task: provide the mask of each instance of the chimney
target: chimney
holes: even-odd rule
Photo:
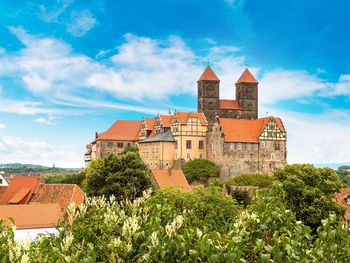
[[[98,137],[98,132],[95,132],[95,139],[99,138]]]

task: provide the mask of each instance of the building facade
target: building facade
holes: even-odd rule
[[[220,81],[209,65],[204,71],[197,82],[198,88],[198,112],[178,112],[166,115],[159,115],[154,118],[147,118],[140,121],[118,121],[107,131],[96,135],[96,140],[87,146],[86,160],[107,156],[110,153],[121,154],[127,146],[139,147],[140,156],[149,167],[153,169],[179,168],[185,162],[192,159],[204,158],[213,161],[220,167],[222,178],[228,178],[244,173],[271,173],[276,169],[286,165],[287,150],[286,145],[287,140],[286,131],[281,119],[277,117],[258,118],[258,82],[246,68],[235,84],[235,100],[220,99]]]
[[[208,159],[213,161],[220,168],[221,174],[221,178],[225,179],[245,173],[271,173],[276,169],[286,165],[286,132],[282,122],[279,118],[269,117],[253,120],[247,120],[220,118],[214,123],[212,132],[208,135]]]

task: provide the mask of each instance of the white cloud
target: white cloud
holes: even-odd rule
[[[33,120],[35,122],[48,125],[51,126],[58,124],[56,122],[56,121],[58,118],[59,117],[51,116],[46,117],[48,118],[42,117],[40,117]]]
[[[38,164],[51,166],[54,162],[57,167],[83,167],[83,150],[85,150],[73,145],[66,145],[54,146],[44,141],[33,141],[22,139],[24,138],[9,136],[0,136],[0,158],[3,163],[13,163],[13,162]]]
[[[5,124],[1,123],[0,124],[0,129],[3,129],[7,127]]]
[[[267,108],[267,111],[272,112],[282,118],[285,127],[287,131],[287,154],[289,163],[345,163],[350,161],[350,140],[347,140],[348,134],[350,134],[350,126],[348,125],[350,121],[350,113],[343,111],[329,111],[322,115],[318,115],[281,111],[277,109]]]
[[[58,22],[58,21],[59,16],[75,1],[73,0],[56,0],[56,6],[50,11],[45,7],[47,6],[41,5],[39,6],[40,12],[40,18],[46,22],[51,22],[49,23]]]
[[[86,10],[81,10],[83,11],[74,11],[71,13],[70,20],[67,24],[66,27],[67,32],[69,32],[73,35],[77,37],[80,37],[84,35],[89,31],[97,24],[97,20],[96,19],[90,11]]]

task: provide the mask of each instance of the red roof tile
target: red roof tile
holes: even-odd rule
[[[12,201],[18,204],[27,204],[30,200],[32,196],[32,195],[36,190],[40,183],[42,183],[42,182],[39,177],[35,176],[15,176],[8,187],[2,195],[0,201],[0,205],[8,205],[12,198]],[[22,190],[25,189],[29,189],[29,193],[27,190]],[[26,194],[23,193],[26,192]]]
[[[58,203],[62,209],[66,209],[70,203],[74,203],[78,206],[84,202],[84,193],[77,185],[73,184],[40,184],[32,199],[30,203]]]
[[[243,73],[239,79],[236,83],[258,83],[256,79],[253,76],[248,69],[245,69]]]
[[[259,143],[259,137],[261,133],[266,125],[270,117],[265,117],[267,118],[262,118],[254,120],[233,119],[229,118],[219,118],[220,128],[221,126],[221,131],[224,135],[225,142],[236,142]],[[280,118],[274,118],[278,126],[282,132],[286,132],[282,122]]]
[[[173,115],[160,115],[160,118],[163,124],[163,127],[166,128],[170,128],[171,126],[171,119]]]
[[[201,123],[203,126],[207,126],[208,124],[204,114],[203,113],[191,112],[177,112],[173,115],[178,117],[180,123],[183,124],[187,124],[189,118],[198,118]]]
[[[210,66],[207,66],[201,76],[198,81],[219,81],[219,79],[213,71]]]
[[[155,118],[146,118],[145,120],[147,128],[147,130],[149,130],[153,131],[154,129]]]
[[[334,198],[334,202],[335,202],[344,206],[346,209],[344,216],[344,220],[346,221],[350,221],[350,204],[348,204],[346,199],[350,196],[350,187],[346,188],[344,188],[340,189],[338,193],[335,193]]]
[[[0,218],[4,220],[6,225],[13,225],[9,218],[11,218],[15,221],[16,229],[47,228],[55,227],[58,223],[62,215],[60,207],[57,203],[53,204],[33,204],[11,205],[0,205]]]
[[[183,170],[171,169],[162,169],[164,170],[153,169],[152,172],[153,177],[157,184],[160,188],[176,187],[180,187],[183,190],[189,192],[191,191],[191,188],[188,183],[182,171]]]
[[[237,110],[241,109],[239,102],[240,101],[234,100],[219,100],[219,105],[220,109],[230,109]]]
[[[139,136],[140,128],[141,124],[140,121],[128,120],[118,120],[106,131],[98,135],[98,138],[95,140],[105,140],[126,141],[137,141],[139,140]]]

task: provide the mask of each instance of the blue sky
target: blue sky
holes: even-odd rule
[[[99,1],[57,0],[53,1],[0,1],[0,163],[13,162],[22,162],[69,167],[83,167],[83,155],[86,143],[92,140],[95,131],[104,131],[117,119],[138,119],[173,110],[196,110],[196,82],[208,61],[221,80],[221,98],[234,98],[234,84],[247,64],[259,82],[259,116],[273,115],[282,117],[288,132],[288,162],[293,163],[350,163],[350,108],[349,104],[350,90],[350,34],[347,13],[350,3],[340,0],[332,4],[327,1],[314,0],[266,1],[251,0],[125,1]]]

